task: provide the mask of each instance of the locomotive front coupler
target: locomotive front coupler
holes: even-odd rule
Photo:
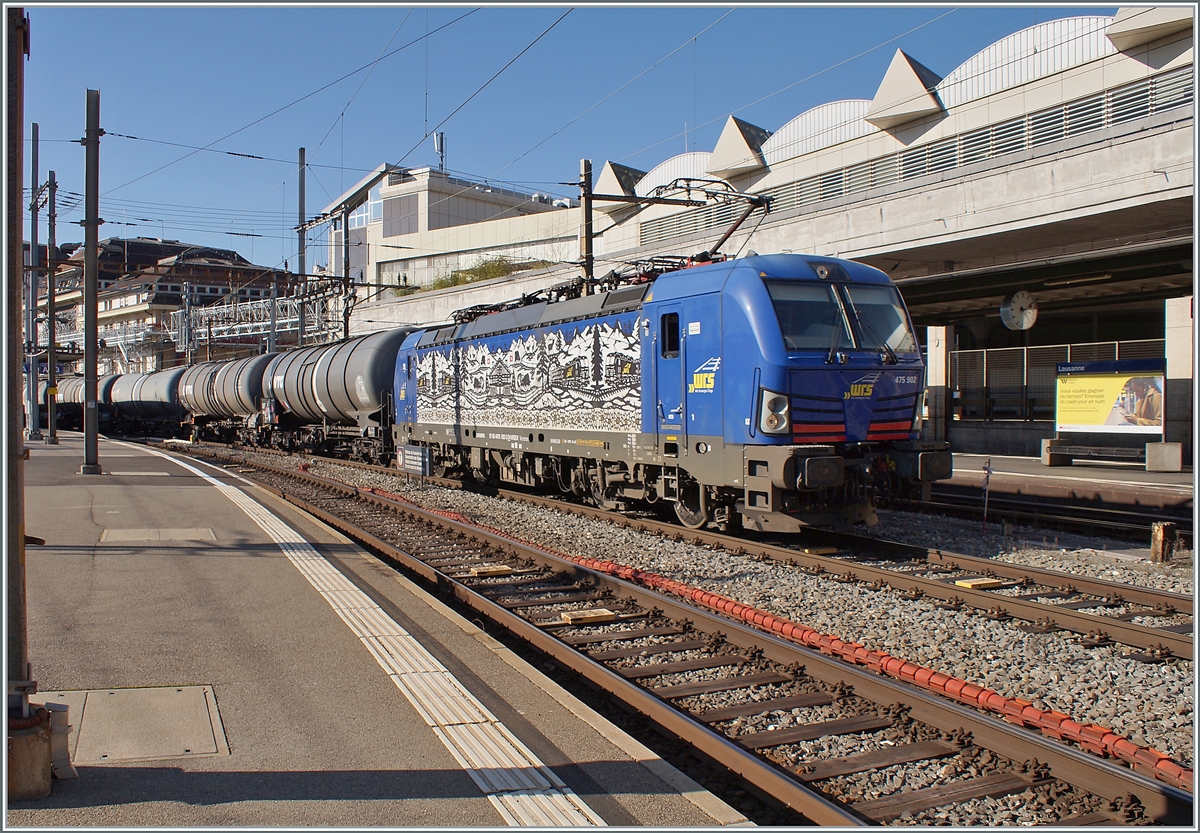
[[[915,483],[927,483],[939,480],[949,479],[953,474],[953,460],[949,442],[944,441],[928,440],[896,442],[886,449],[886,454],[895,463],[897,475],[902,479]]]

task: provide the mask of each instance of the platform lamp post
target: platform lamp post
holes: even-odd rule
[[[99,161],[99,143],[102,132],[99,126],[100,91],[88,89],[86,93],[87,98],[85,138],[81,141],[85,148],[85,218],[82,222],[85,233],[84,250],[84,362],[85,368],[84,407],[85,460],[80,470],[81,474],[103,474],[98,457],[97,367],[98,361],[98,265],[97,261],[98,227],[103,222],[98,215]]]

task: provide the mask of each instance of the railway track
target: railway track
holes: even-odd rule
[[[1056,739],[1032,730],[1014,713],[1005,721],[866,667],[856,667],[838,656],[838,646],[805,647],[800,628],[668,579],[595,559],[566,556],[516,542],[506,535],[301,472],[236,459],[233,466],[294,503],[432,583],[607,692],[812,823],[830,825],[991,823],[997,804],[1012,796],[1034,824],[1187,824],[1192,817],[1191,772],[1119,738],[1091,737],[1060,721]],[[1088,744],[1115,757],[1107,760],[1087,751]]]
[[[971,609],[997,621],[1016,619],[1030,632],[1047,633],[1062,630],[1076,634],[1086,647],[1100,647],[1114,643],[1137,649],[1128,656],[1146,662],[1161,662],[1174,657],[1191,658],[1194,650],[1194,600],[1191,596],[894,542],[852,534],[813,529],[805,532],[798,544],[794,538],[746,533],[737,536],[711,531],[690,530],[645,516],[633,516],[515,490],[497,489],[495,494],[510,500],[594,518],[665,537],[723,549],[739,555],[777,562],[817,575],[870,588],[892,588],[912,598],[924,598],[951,609]],[[339,465],[401,476],[397,470],[360,462],[312,458]],[[431,483],[452,488],[463,487],[460,481],[444,478],[427,478]]]
[[[988,498],[987,522],[998,526],[1003,522],[1075,532],[1108,535],[1118,538],[1144,541],[1149,539],[1153,522],[1167,522],[1175,524],[1181,537],[1188,546],[1194,546],[1193,520],[1190,513],[1151,506],[1128,509],[1092,505],[1079,501],[1067,501],[1033,495],[1014,497],[993,493]],[[891,501],[893,507],[911,511],[933,512],[983,521],[982,495],[977,490],[973,493],[954,487],[933,489],[933,499],[929,501]]]

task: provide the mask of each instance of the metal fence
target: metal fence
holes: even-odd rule
[[[950,355],[950,381],[955,419],[983,421],[1015,420],[1024,421],[1053,421],[1055,416],[1056,365],[1061,363],[1165,357],[1165,339],[1146,339],[1063,345],[952,351]]]

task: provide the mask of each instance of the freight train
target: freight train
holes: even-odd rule
[[[209,362],[112,382],[100,405],[110,426],[185,428],[194,439],[214,438],[292,450],[303,449],[575,495],[596,505],[623,511],[652,503],[669,507],[683,525],[793,532],[807,525],[840,528],[875,522],[874,499],[899,494],[927,495],[930,484],[953,474],[948,443],[920,439],[925,366],[901,296],[884,272],[852,261],[803,255],[758,255],[666,271],[643,271],[590,284],[578,280],[507,305],[465,312],[451,325],[380,332],[331,344],[225,362]],[[69,380],[60,385],[60,415],[79,407],[67,395]]]

